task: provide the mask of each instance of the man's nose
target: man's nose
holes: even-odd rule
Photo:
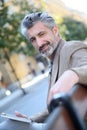
[[[37,38],[36,43],[37,41],[37,46],[40,47],[43,43],[41,39]]]

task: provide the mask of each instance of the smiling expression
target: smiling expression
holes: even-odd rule
[[[37,51],[41,52],[40,53],[49,57],[51,54],[52,56],[52,54],[57,46],[59,38],[58,40],[58,28],[57,27],[53,27],[52,29],[49,28],[41,22],[39,20],[34,26],[27,30],[27,34],[28,38]]]

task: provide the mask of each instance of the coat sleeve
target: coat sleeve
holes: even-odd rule
[[[32,122],[43,123],[45,121],[49,114],[48,110],[47,109],[43,111],[39,113],[38,113],[35,115],[30,117],[30,118]]]
[[[76,73],[79,77],[79,83],[85,85],[87,85],[87,47],[86,49],[84,48],[85,49],[80,49],[78,50],[72,55],[70,61],[71,59],[71,65],[70,63],[71,67],[70,69]]]

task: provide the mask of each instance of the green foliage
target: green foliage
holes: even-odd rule
[[[19,47],[16,52],[18,53],[22,53],[21,52],[25,54],[25,55],[34,56],[35,56],[36,52],[37,53],[35,49],[30,42],[29,42],[25,39],[26,40],[22,40],[25,41],[26,44],[23,46],[22,45],[20,46]]]
[[[9,54],[13,51],[20,52],[21,49],[19,48],[23,48],[21,46],[21,42],[28,42],[24,39],[23,35],[22,37],[19,30],[20,26],[20,23],[22,19],[25,15],[27,13],[28,13],[41,10],[40,8],[38,9],[33,6],[34,5],[29,5],[29,2],[26,0],[22,1],[18,0],[19,1],[12,1],[14,2],[9,4],[11,5],[7,6],[6,7],[6,3],[3,1],[5,0],[1,0],[0,5],[1,3],[0,12],[0,48],[4,48],[3,49],[7,48],[9,50]],[[27,52],[24,54],[33,55],[35,50],[34,51],[33,46],[32,48],[30,44],[26,47],[25,45],[25,51],[23,52]],[[15,11],[17,9],[20,11]]]
[[[85,40],[87,37],[87,25],[85,25],[85,24],[74,19],[70,17],[66,17],[64,18],[63,19],[63,20],[61,24],[59,26],[60,32],[64,39],[67,40]]]

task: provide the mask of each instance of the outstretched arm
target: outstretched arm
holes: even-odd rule
[[[68,70],[66,71],[65,71],[55,84],[50,90],[49,93],[47,103],[50,104],[50,102],[54,95],[58,93],[67,93],[75,84],[79,82],[79,78],[77,74],[73,71],[72,70]]]

